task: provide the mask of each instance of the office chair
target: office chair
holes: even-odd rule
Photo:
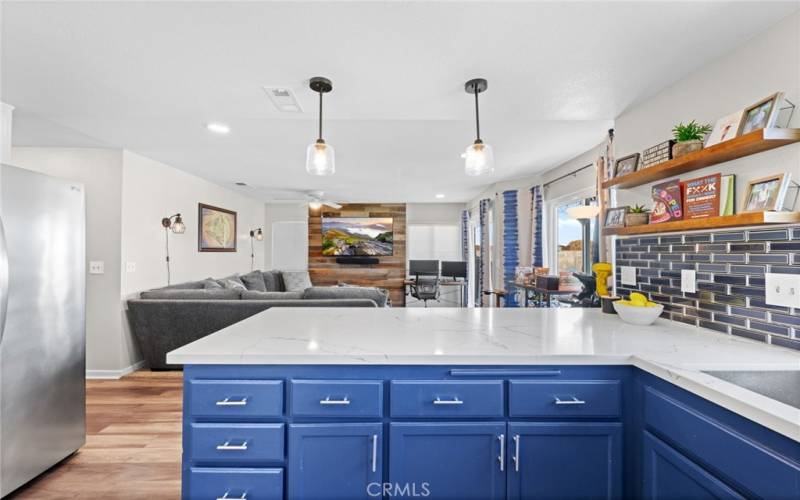
[[[414,282],[410,287],[410,295],[419,300],[423,301],[425,308],[428,300],[439,300],[440,291],[439,276],[439,260],[413,260],[409,262],[409,272],[414,278]]]

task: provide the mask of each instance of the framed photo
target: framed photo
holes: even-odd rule
[[[749,181],[745,191],[742,213],[781,210],[788,186],[791,174],[785,173],[778,174]]]
[[[614,177],[617,177],[629,174],[635,172],[637,169],[639,164],[640,154],[636,153],[616,160],[614,171]]]
[[[709,135],[706,142],[706,147],[712,146],[733,138],[737,137],[742,121],[744,114],[744,110],[740,110],[736,112],[721,118],[717,121],[712,131]]]
[[[624,207],[608,208],[606,210],[604,224],[604,228],[614,228],[625,227],[625,216],[628,212],[629,208],[628,206],[622,206]]]
[[[783,92],[778,92],[752,105],[744,110],[744,114],[738,135],[742,135],[760,129],[772,127],[777,117],[779,104],[783,97]]]
[[[198,205],[198,252],[236,252],[237,248],[237,213],[233,211],[200,203]]]

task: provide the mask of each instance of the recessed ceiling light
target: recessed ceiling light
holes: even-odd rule
[[[439,193],[435,195],[435,198],[440,199],[441,199],[445,198],[445,195],[441,193]]]
[[[230,131],[230,127],[226,124],[218,122],[210,122],[206,124],[207,130],[219,134],[228,134]]]

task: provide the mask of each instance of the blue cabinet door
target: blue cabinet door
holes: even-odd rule
[[[288,466],[287,470],[288,498],[292,500],[354,500],[375,498],[374,493],[380,491],[382,479],[382,423],[349,423],[321,424],[293,424],[289,426]]]
[[[393,497],[413,497],[414,493],[418,496],[430,499],[489,500],[505,498],[506,473],[505,444],[506,423],[502,422],[454,423],[395,423],[390,423],[389,480],[390,490],[387,495]]]
[[[508,499],[513,500],[545,499],[606,498],[619,498],[622,493],[622,423],[518,423],[508,423]]]
[[[672,448],[645,430],[643,446],[644,453],[643,462],[644,466],[643,481],[643,498],[665,500],[737,499],[744,498],[730,488],[721,481]]]

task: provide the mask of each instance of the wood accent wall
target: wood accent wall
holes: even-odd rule
[[[401,307],[405,306],[404,280],[406,276],[406,204],[347,204],[337,211],[326,206],[316,210],[309,208],[308,229],[309,254],[308,267],[313,285],[327,286],[345,283],[353,285],[382,287],[390,291],[391,300],[393,307]],[[379,257],[379,264],[366,266],[336,264],[336,257],[322,256],[322,233],[321,220],[322,216],[331,217],[393,217],[393,256]]]

